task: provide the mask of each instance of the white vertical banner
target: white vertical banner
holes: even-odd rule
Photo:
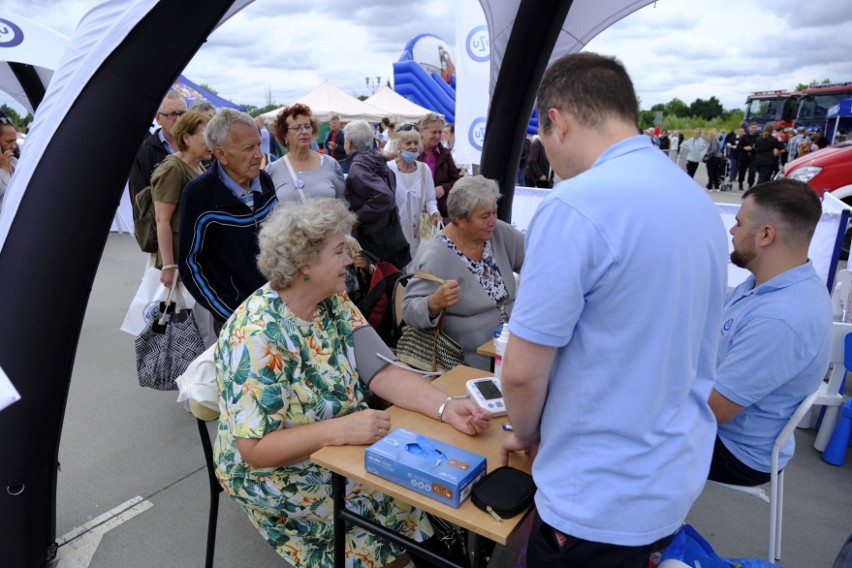
[[[481,155],[490,100],[489,94],[491,55],[489,34],[483,10],[478,0],[458,0],[456,27],[456,93],[455,128],[456,140],[454,150],[455,161],[460,164],[479,164]]]

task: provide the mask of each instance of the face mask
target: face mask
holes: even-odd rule
[[[408,163],[412,163],[416,161],[420,153],[403,150],[400,154],[404,161]]]

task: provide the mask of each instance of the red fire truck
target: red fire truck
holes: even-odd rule
[[[793,91],[776,90],[774,91],[763,91],[751,93],[747,97],[745,111],[742,126],[746,129],[750,123],[756,123],[761,130],[766,124],[771,123],[777,126],[792,127],[797,114],[799,92]]]
[[[841,100],[852,97],[852,82],[825,84],[806,89],[800,93],[798,108],[795,123],[796,127],[805,126],[810,132],[825,131],[828,110],[834,105],[838,104]]]

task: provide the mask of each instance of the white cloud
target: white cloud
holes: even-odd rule
[[[803,7],[799,0],[776,0],[770,4],[757,0],[661,0],[623,19],[589,43],[587,49],[618,56],[627,66],[645,107],[677,97],[690,104],[695,98],[718,97],[726,108],[741,108],[749,91],[793,88],[797,83],[828,78],[837,81],[852,80],[852,36],[847,32],[852,21],[849,0],[825,0]],[[256,0],[213,33],[184,72],[191,80],[212,86],[224,97],[243,104],[266,105],[269,94],[281,105],[302,95],[328,78],[353,95],[370,95],[364,77],[392,79],[393,67],[409,38],[428,31],[454,43],[455,13],[454,0],[423,0],[414,3],[395,0]],[[98,0],[6,0],[4,8],[71,35],[78,21]],[[9,101],[0,92],[0,102]]]

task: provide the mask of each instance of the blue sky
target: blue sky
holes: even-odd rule
[[[852,8],[847,0],[822,0],[808,4],[806,10],[799,0],[775,0],[772,4],[755,0],[660,0],[618,22],[589,43],[587,49],[620,57],[630,72],[644,108],[677,97],[687,102],[716,95],[726,108],[740,108],[750,91],[793,88],[797,83],[830,78],[835,81],[852,81]],[[380,76],[386,82],[407,40],[420,33],[431,32],[454,44],[454,7],[459,0],[423,0],[414,3],[395,0],[257,0],[212,34],[184,72],[192,81],[211,85],[225,98],[262,107],[270,100],[282,105],[306,93],[324,79],[329,79],[354,96],[371,94],[363,78]],[[70,35],[83,14],[99,0],[5,0],[4,8]],[[0,92],[0,103],[11,100]]]

